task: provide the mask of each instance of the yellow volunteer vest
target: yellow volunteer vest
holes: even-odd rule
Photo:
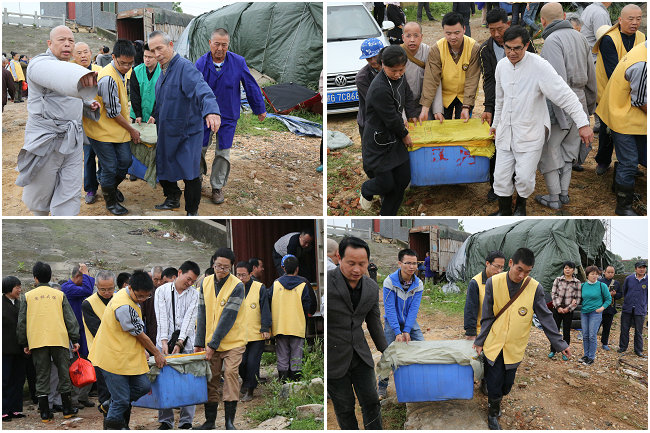
[[[618,133],[630,135],[647,135],[647,114],[637,107],[631,105],[631,89],[630,82],[625,79],[625,73],[629,67],[640,62],[647,62],[647,49],[643,43],[636,46],[621,59],[610,79],[605,89],[600,102],[597,107],[596,113],[604,122],[608,126],[614,131]]]
[[[477,282],[479,290],[479,308],[478,312],[476,329],[479,336],[481,327],[480,323],[482,315],[482,311],[483,303],[485,295],[485,285],[482,281],[482,272],[471,278]]]
[[[528,343],[532,320],[534,298],[538,283],[535,279],[531,279],[524,291],[493,324],[485,341],[483,350],[487,358],[494,361],[503,349],[504,364],[514,364],[522,361],[526,347]],[[493,294],[494,300],[493,311],[495,315],[509,302],[510,298],[506,280],[507,272],[503,272],[492,277]]]
[[[128,288],[116,293],[106,307],[97,333],[89,352],[89,359],[93,365],[114,374],[125,375],[139,375],[149,372],[147,361],[144,348],[136,338],[129,333],[124,331],[115,316],[116,309],[125,305],[131,306],[142,319],[141,307],[130,298]]]
[[[304,338],[305,336],[306,321],[301,302],[302,295],[307,283],[303,283],[291,290],[287,290],[276,280],[273,285],[273,294],[271,307],[272,317],[272,331],[273,335],[289,335]]]
[[[15,71],[15,73],[10,67],[10,70],[12,73],[15,82],[16,81],[23,81],[26,79],[25,78],[20,62],[15,60],[11,60],[12,66],[14,67]]]
[[[600,103],[600,100],[605,91],[608,80],[600,50],[598,50],[597,53],[596,69],[597,87],[597,103]],[[627,53],[622,40],[620,32],[620,26],[615,26],[604,35],[609,35],[612,39],[615,45],[618,55],[619,62]],[[637,45],[645,41],[645,35],[641,32],[637,30],[635,37],[634,45]]]
[[[63,315],[62,307],[64,295],[62,291],[46,286],[40,286],[28,292],[25,296],[27,309],[26,312],[26,326],[28,345],[30,349],[52,346],[69,347],[69,338]]]
[[[84,128],[86,135],[94,140],[111,143],[122,143],[130,141],[131,137],[128,131],[118,124],[116,120],[108,117],[106,113],[106,109],[102,97],[97,96],[100,106],[100,119],[96,122],[94,121],[84,122]],[[129,109],[127,92],[125,84],[119,73],[111,63],[102,69],[98,74],[97,81],[104,77],[111,76],[117,85],[121,109],[120,113],[125,119],[129,119]]]
[[[215,297],[215,276],[211,275],[203,280],[203,293],[205,305],[206,317],[206,323],[205,344],[207,344],[211,339],[219,321],[220,316],[234,289],[241,281],[231,274],[219,292]],[[245,346],[247,342],[246,309],[241,305],[234,324],[231,329],[221,341],[217,351],[226,351],[231,349]]]
[[[463,49],[458,63],[454,62],[447,42],[445,38],[440,39],[437,43],[440,52],[442,67],[442,75],[441,80],[443,103],[443,107],[448,107],[456,97],[463,103],[464,90],[466,71],[469,65],[473,47],[476,41],[468,36],[464,36]]]
[[[106,306],[101,300],[97,292],[86,299],[89,303],[93,311],[97,316],[101,320],[103,316]],[[82,315],[82,319],[84,327],[87,343],[87,347],[91,347],[93,342],[94,338],[92,334],[88,329],[85,319],[85,315]]]
[[[242,307],[245,311],[246,315],[247,333],[247,341],[258,341],[263,340],[260,332],[261,326],[260,292],[262,284],[257,281],[253,281],[249,290],[249,292],[244,301]]]

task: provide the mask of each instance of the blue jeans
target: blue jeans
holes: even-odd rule
[[[594,312],[588,313],[581,313],[581,323],[583,334],[583,347],[584,355],[591,359],[595,359],[597,344],[597,334],[602,318],[602,313]]]
[[[539,7],[539,2],[534,3],[530,3],[529,9],[525,10],[524,14],[522,18],[523,22],[527,25],[534,29],[539,29],[535,22],[535,18]]]
[[[108,187],[112,187],[116,185],[116,179],[124,179],[132,162],[132,156],[130,148],[130,142],[118,143],[114,143],[102,142],[89,138],[93,150],[97,156],[99,164],[101,168],[99,183],[103,186]]]
[[[384,322],[384,329],[386,341],[388,345],[389,345],[395,341],[396,337],[395,333],[386,320]],[[413,327],[410,332],[410,336],[412,341],[424,341],[423,334],[416,321]],[[385,389],[388,387],[389,379],[388,377],[384,378],[380,378],[378,385],[379,389]]]
[[[100,369],[101,371],[111,396],[110,407],[106,419],[115,422],[121,422],[124,418],[125,412],[129,410],[130,404],[149,392],[151,388],[151,384],[146,374],[136,375],[119,375]]]
[[[99,186],[97,178],[97,172],[96,155],[92,148],[91,144],[84,144],[83,148],[84,152],[84,192],[96,192]]]
[[[627,187],[634,187],[636,170],[639,164],[647,167],[647,155],[646,142],[647,136],[643,135],[633,135],[621,134],[611,130],[614,147],[619,164],[616,171],[615,182],[619,185]]]

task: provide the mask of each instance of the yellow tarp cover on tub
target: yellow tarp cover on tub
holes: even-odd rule
[[[410,125],[409,132],[414,145],[408,151],[414,151],[424,147],[455,146],[460,146],[464,147],[469,151],[471,156],[482,156],[490,158],[495,154],[494,137],[490,135],[488,123],[482,123],[480,118],[472,118],[466,123],[461,119],[445,120],[442,124],[437,120],[424,121],[422,124]]]

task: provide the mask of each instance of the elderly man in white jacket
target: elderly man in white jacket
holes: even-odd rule
[[[506,57],[498,62],[495,73],[496,87],[496,95],[494,119],[490,132],[495,135],[496,149],[496,160],[494,190],[499,197],[499,211],[491,215],[513,215],[512,206],[512,196],[514,192],[512,177],[515,173],[515,185],[518,194],[514,215],[519,216],[526,216],[526,199],[533,193],[535,186],[535,174],[545,141],[550,131],[550,120],[546,99],[565,111],[575,122],[582,141],[590,144],[593,140],[593,132],[589,126],[589,120],[577,96],[548,62],[537,55],[525,52],[530,40],[528,32],[520,26],[513,26],[504,33],[504,45]]]

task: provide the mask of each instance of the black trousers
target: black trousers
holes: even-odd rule
[[[597,163],[602,165],[609,166],[612,161],[612,156],[614,149],[613,139],[602,119],[600,121],[600,126],[598,135],[599,139],[598,150],[595,159]]]
[[[252,341],[248,342],[239,367],[239,374],[243,381],[242,388],[256,389],[258,383],[260,364],[265,342],[263,339],[258,341]]]
[[[22,96],[23,90],[22,92],[23,81],[15,81],[14,94],[13,92],[14,97],[14,101],[22,101]]]
[[[460,119],[461,114],[462,110],[462,102],[457,98],[455,98],[448,107],[444,108],[443,106],[443,114],[444,118],[448,120],[453,119]],[[472,110],[470,110],[469,114],[471,118]]]
[[[602,345],[608,345],[609,337],[614,316],[613,314],[607,314],[603,313],[602,315],[601,328],[602,326],[601,340]]]
[[[643,331],[645,316],[643,315],[636,315],[633,313],[627,313],[623,312],[621,315],[621,327],[619,344],[619,348],[623,350],[627,350],[629,342],[629,333],[631,325],[634,323],[635,330],[634,337],[634,351],[638,353],[643,353]]]
[[[374,368],[364,363],[355,351],[347,374],[340,378],[334,379],[330,377],[327,381],[327,391],[332,401],[338,424],[341,430],[358,430],[359,428],[355,413],[355,393],[361,408],[365,430],[382,430],[381,407],[377,392]]]
[[[383,172],[375,173],[375,177],[366,181],[362,184],[361,193],[366,199],[371,200],[373,196],[378,195],[383,196],[383,201],[381,206],[380,215],[385,216],[396,216],[404,197],[404,193],[411,179],[410,166],[410,161],[407,161],[388,172]],[[402,145],[400,142],[395,145]]]
[[[463,33],[469,37],[471,37],[471,31],[470,22],[471,12],[467,12],[461,14],[463,17],[465,29],[465,33]]]
[[[382,2],[374,2],[373,15],[373,16],[381,29],[382,23],[383,22],[385,17],[386,5]]]
[[[186,212],[198,212],[199,205],[201,197],[201,184],[202,180],[200,176],[191,180],[183,180],[184,182],[185,208]],[[180,199],[182,193],[176,181],[159,180],[159,182],[163,188],[163,192],[166,197],[177,199]]]
[[[417,20],[419,23],[422,19],[422,10],[424,9],[429,20],[433,20],[433,17],[430,11],[430,7],[429,2],[418,2],[417,13]]]
[[[503,352],[501,352],[495,360],[494,365],[490,365],[488,360],[485,361],[485,378],[487,383],[488,393],[488,398],[492,400],[499,399],[506,395],[510,392],[515,380],[517,368],[507,369],[506,370],[503,358]]]
[[[25,380],[25,368],[26,360],[24,354],[2,354],[2,411],[3,415],[23,411],[23,387]]]
[[[100,404],[109,401],[111,396],[102,373],[101,369],[97,367],[94,367],[97,381],[96,380],[97,387],[98,401]]]
[[[522,26],[526,24],[523,21],[523,16],[526,10],[526,3],[513,3],[512,6],[512,20],[511,24],[514,25],[518,25],[516,24],[523,25]]]
[[[573,310],[568,313],[558,313],[556,309],[552,310],[553,315],[558,331],[560,330],[560,325],[562,325],[563,339],[570,345],[570,333],[573,317]],[[550,352],[556,352],[551,345]]]

